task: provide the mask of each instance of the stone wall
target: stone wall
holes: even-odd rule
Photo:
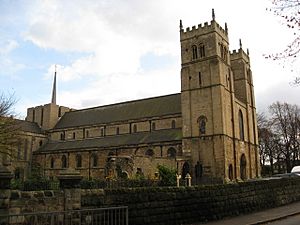
[[[178,188],[174,187],[154,188],[123,189],[109,190],[82,190],[82,194],[81,198],[82,208],[90,208],[108,206],[123,205],[129,207],[129,223],[132,225],[143,225],[147,224],[166,225],[186,224],[196,222],[201,222],[219,219],[230,216],[234,216],[286,204],[300,200],[300,179],[295,178],[293,179],[284,179],[264,181],[247,182],[234,184],[220,185],[211,186],[185,187]]]
[[[145,225],[149,224],[162,225],[190,224],[196,222],[202,222],[220,219],[226,217],[235,216],[278,206],[286,204],[300,200],[300,179],[296,178],[256,181],[222,185],[185,187],[130,188],[112,189],[111,190],[93,189],[81,190],[71,185],[79,182],[79,177],[76,183],[65,177],[65,181],[62,186],[63,191],[34,191],[28,192],[13,190],[2,190],[0,193],[0,214],[16,214],[30,212],[37,212],[71,210],[97,208],[115,206],[128,206],[129,210],[129,224],[134,225]]]
[[[64,210],[64,192],[62,191],[24,191],[12,190],[10,194],[9,203],[9,214],[15,214],[26,213],[39,212],[56,211],[60,211]]]

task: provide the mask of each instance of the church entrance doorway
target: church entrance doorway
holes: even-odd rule
[[[186,179],[185,178],[188,172],[189,174],[190,172],[190,167],[188,162],[186,162],[183,164],[182,171],[181,176],[182,174],[182,179]]]

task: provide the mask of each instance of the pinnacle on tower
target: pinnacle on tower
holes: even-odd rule
[[[56,73],[57,75],[56,68],[56,64],[55,66],[55,70],[54,79],[52,93],[52,98],[51,102],[52,104],[56,104]]]
[[[215,18],[215,12],[213,8],[212,10],[212,19],[214,22]]]
[[[242,49],[242,42],[240,38],[239,41],[240,49]]]
[[[225,32],[228,33],[228,27],[226,21],[225,24]]]
[[[180,25],[179,28],[180,26],[180,31],[183,29],[182,20],[180,20]]]

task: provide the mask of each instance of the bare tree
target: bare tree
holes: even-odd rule
[[[300,116],[300,110],[298,106],[285,103],[276,102],[272,104],[269,108],[271,114],[272,132],[279,137],[279,145],[280,152],[284,157],[286,164],[287,171],[290,171],[295,162],[299,160],[299,145],[300,123],[299,124]]]
[[[2,160],[3,161],[5,161],[7,157],[11,158],[15,156],[15,149],[19,142],[18,128],[18,124],[16,122],[13,118],[14,115],[12,109],[13,106],[16,102],[13,94],[7,96],[2,93],[1,95],[0,93],[0,152]]]
[[[274,14],[282,19],[282,23],[289,28],[292,32],[293,38],[292,42],[288,44],[284,50],[278,53],[270,54],[265,56],[266,58],[270,58],[274,60],[290,60],[293,64],[298,57],[300,53],[300,0],[272,0],[273,7],[266,10],[268,10],[274,13]],[[300,85],[300,79],[299,74],[294,80],[293,84]]]
[[[272,132],[272,129],[270,120],[266,118],[266,116],[262,113],[257,114],[258,128],[259,139],[260,155],[262,168],[267,168],[268,164],[270,167],[270,171],[263,171],[269,173],[274,174],[274,164],[278,159],[280,156],[280,140],[278,136]]]

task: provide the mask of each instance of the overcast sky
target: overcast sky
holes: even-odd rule
[[[79,109],[129,100],[175,93],[180,92],[180,59],[179,20],[182,19],[184,27],[196,25],[211,20],[211,8],[215,9],[217,23],[223,26],[227,21],[229,32],[230,50],[238,49],[241,37],[244,50],[249,48],[256,96],[256,100],[258,111],[264,111],[268,105],[278,100],[300,105],[300,88],[291,87],[289,83],[297,75],[275,61],[265,59],[263,55],[282,50],[292,39],[292,32],[281,24],[278,18],[266,10],[272,0],[211,0],[207,1],[197,0],[74,0],[67,1],[58,0],[0,0],[0,77],[1,91],[7,94],[13,92],[18,100],[14,110],[21,117],[26,116],[26,108],[49,103],[51,99],[51,93],[55,63],[57,66],[58,79],[57,84],[57,104]]]

